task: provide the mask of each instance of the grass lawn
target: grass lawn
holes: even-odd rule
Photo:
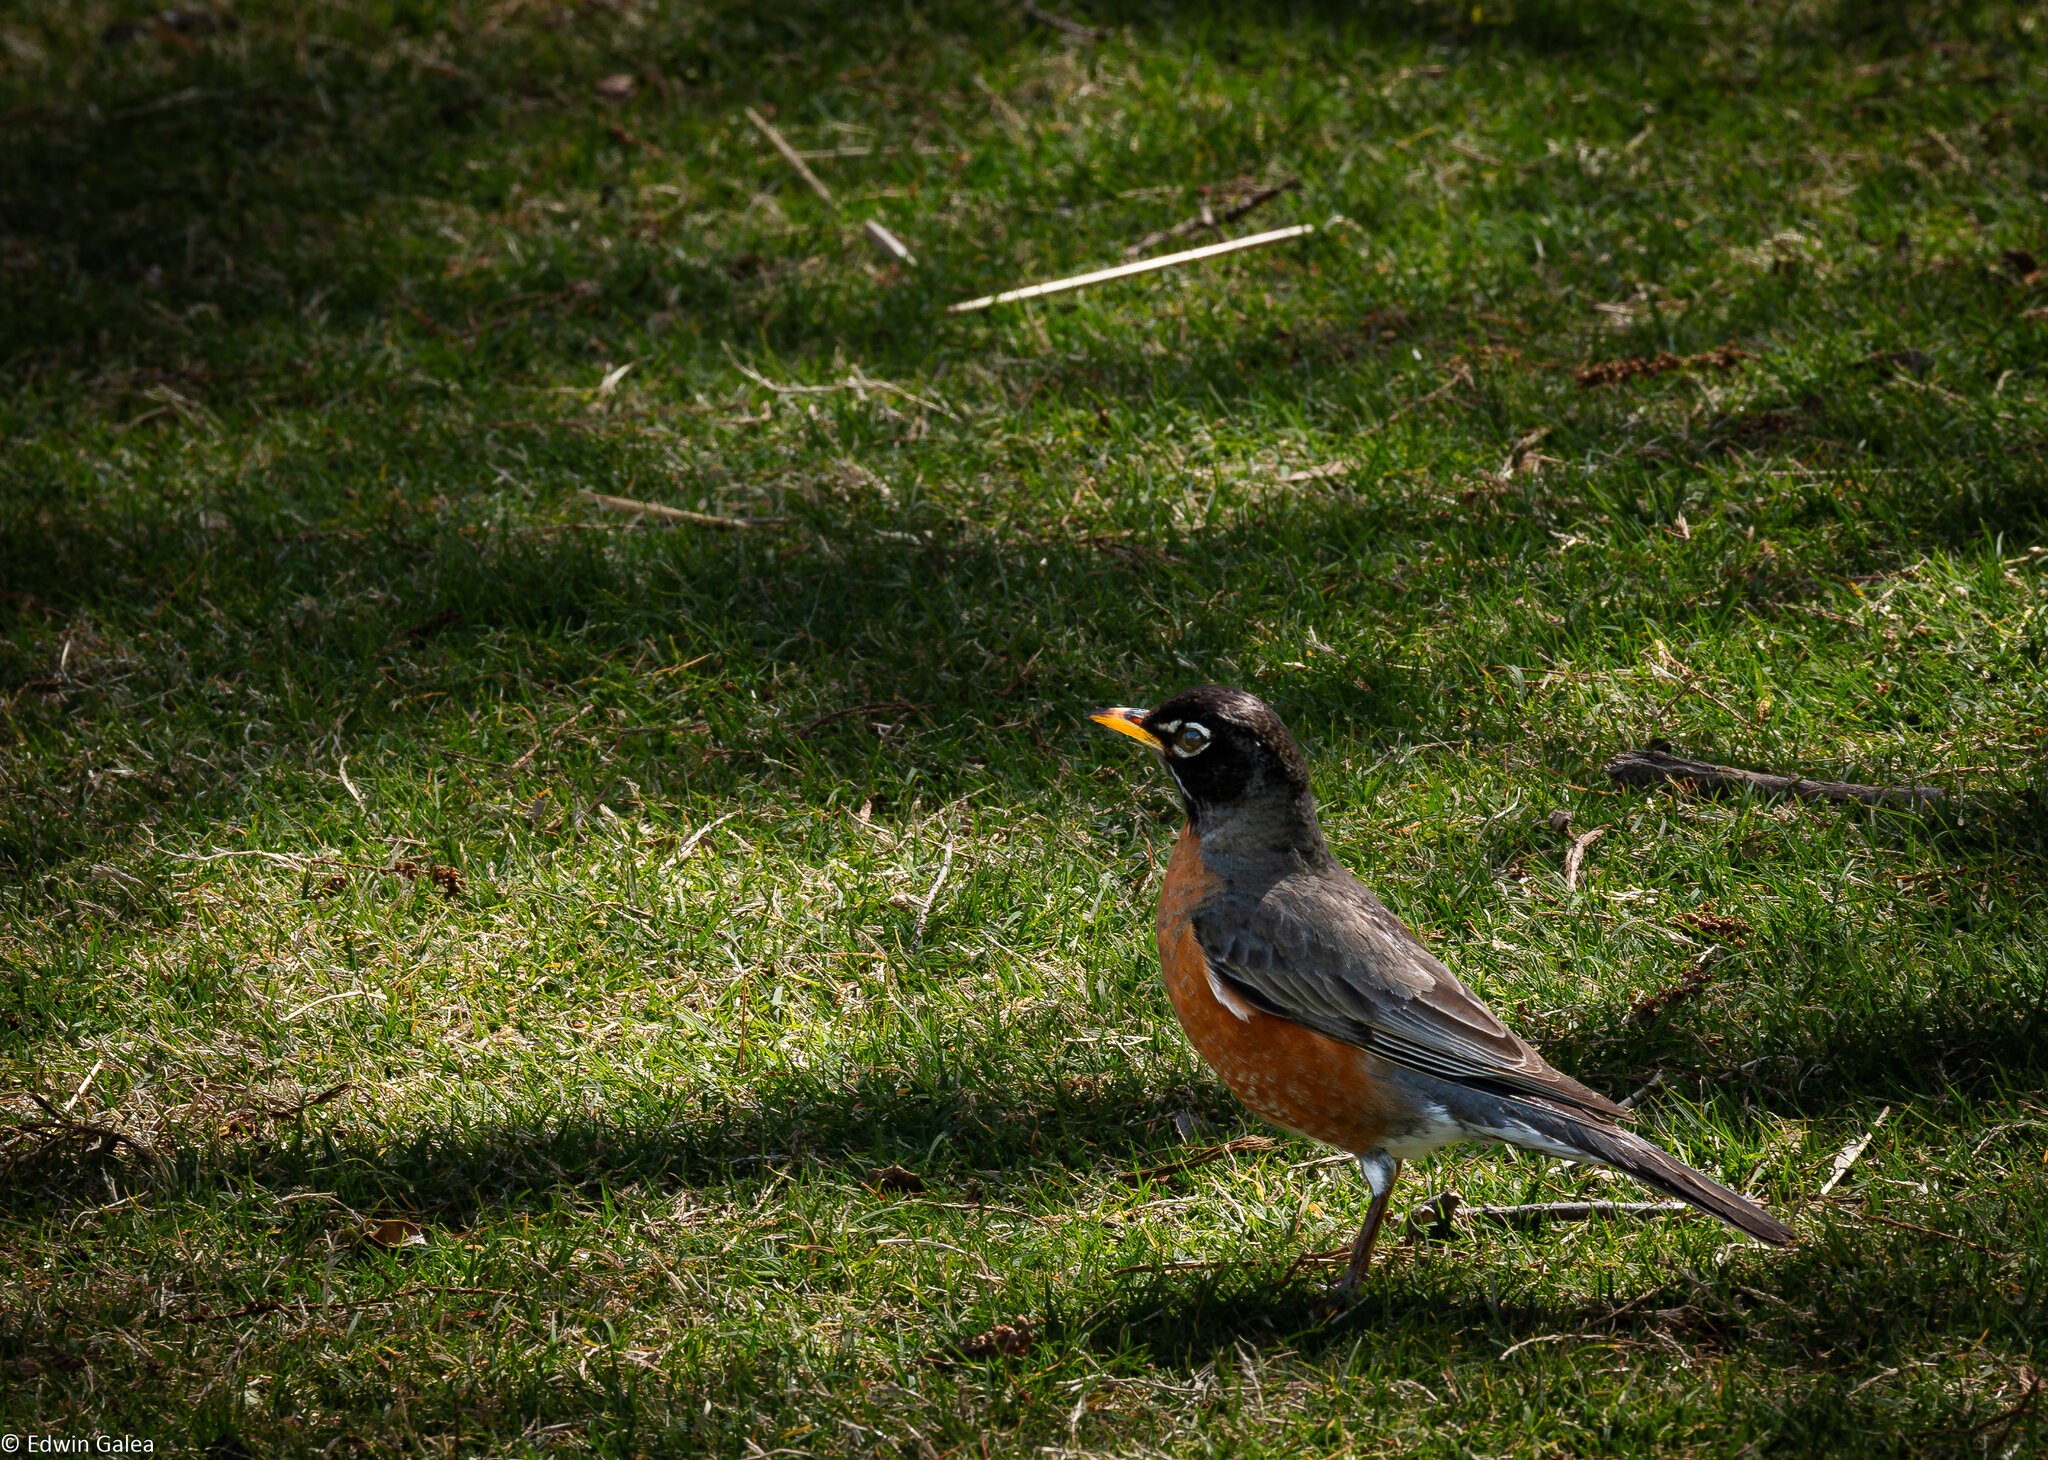
[[[233,19],[95,0],[8,1],[0,24],[0,1432],[137,1438],[214,1458],[588,1451],[608,1455],[2026,1455],[2048,1448],[2048,454],[2048,18],[2028,4],[1071,0],[1080,35],[1010,5],[656,5],[647,0],[242,0]],[[1150,911],[1178,810],[1159,771],[1083,715],[1208,679],[1260,692],[1303,737],[1338,853],[1556,1064],[1615,1097],[1641,1090],[1641,1130],[1795,1222],[1800,1245],[1773,1253],[1695,1217],[1394,1240],[1354,1307],[1321,1301],[1367,1195],[1321,1148],[1259,1128],[1186,1048],[1157,980]],[[1603,763],[1657,739],[1718,762],[1952,791],[1938,814],[1620,790]],[[1116,262],[1128,244],[1292,178],[1231,234],[1313,222],[1307,239],[1069,296],[953,317],[948,302]],[[1647,1194],[1552,1160],[1455,1149],[1410,1169],[1396,1212],[1442,1189],[1490,1203]],[[591,503],[595,491],[750,525],[634,520]],[[768,115],[834,194],[818,198],[747,121]],[[875,216],[918,257],[892,264],[861,233]]]

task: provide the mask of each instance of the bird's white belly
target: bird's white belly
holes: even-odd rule
[[[1417,1159],[1443,1146],[1474,1138],[1476,1133],[1466,1130],[1443,1105],[1431,1103],[1421,1107],[1412,1121],[1401,1128],[1388,1131],[1381,1147],[1391,1156],[1402,1161]]]

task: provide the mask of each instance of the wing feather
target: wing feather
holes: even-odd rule
[[[1193,929],[1214,973],[1256,1006],[1411,1069],[1443,1078],[1553,1101],[1612,1120],[1626,1116],[1620,1106],[1549,1066],[1529,1045],[1514,1034],[1353,877],[1308,874],[1283,877],[1249,909],[1239,898],[1205,904],[1194,913]]]

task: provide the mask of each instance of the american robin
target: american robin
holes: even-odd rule
[[[1498,1142],[1616,1169],[1770,1244],[1788,1244],[1794,1233],[1762,1209],[1619,1126],[1626,1110],[1552,1067],[1465,988],[1331,853],[1320,829],[1305,758],[1278,716],[1253,695],[1213,685],[1187,690],[1151,710],[1109,708],[1090,718],[1158,751],[1183,798],[1188,819],[1173,848],[1158,908],[1157,934],[1164,982],[1188,1039],[1237,1096],[1267,1121],[1356,1154],[1372,1198],[1339,1292],[1350,1293],[1365,1272],[1402,1162],[1458,1141]]]

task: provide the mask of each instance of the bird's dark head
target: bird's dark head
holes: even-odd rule
[[[1306,759],[1279,717],[1256,696],[1222,686],[1201,686],[1181,692],[1151,710],[1117,708],[1100,711],[1090,717],[1098,723],[1146,743],[1160,755],[1180,791],[1196,831],[1205,833],[1220,821],[1270,823],[1274,830],[1289,829],[1297,839],[1306,834],[1319,846]]]

